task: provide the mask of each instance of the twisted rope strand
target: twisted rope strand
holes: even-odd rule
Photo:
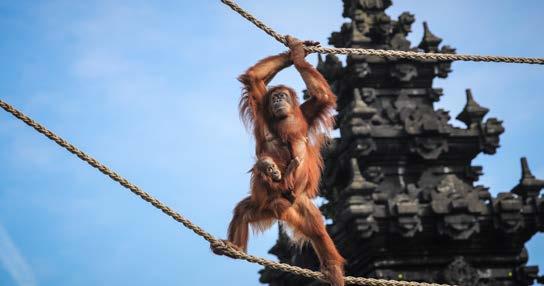
[[[485,62],[519,63],[526,64],[533,64],[544,65],[544,58],[515,57],[505,56],[488,56],[476,55],[456,54],[430,53],[406,51],[375,49],[351,48],[331,48],[312,46],[306,46],[305,50],[310,53],[335,54],[356,55],[375,56],[384,57],[401,58],[422,61],[462,61]],[[220,0],[226,5],[269,35],[276,39],[279,42],[287,46],[285,36],[281,35],[258,19],[253,15],[242,8],[231,0]]]
[[[276,262],[248,254],[238,250],[218,239],[182,215],[176,212],[160,201],[103,164],[45,127],[2,100],[0,100],[0,107],[68,151],[98,170],[105,175],[155,207],[173,219],[203,238],[210,243],[211,247],[220,251],[234,258],[244,260],[274,269],[288,272],[310,278],[326,281],[326,277],[322,273],[283,263]],[[445,284],[425,283],[401,281],[354,277],[349,276],[344,278],[347,284],[351,284],[375,286],[450,286]]]

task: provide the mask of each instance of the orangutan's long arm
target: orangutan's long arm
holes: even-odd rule
[[[238,78],[240,82],[244,83],[245,93],[242,98],[240,106],[241,112],[245,117],[250,116],[251,120],[257,118],[260,108],[264,107],[263,101],[267,90],[266,86],[278,72],[292,64],[289,51],[262,59]]]
[[[336,107],[336,97],[333,93],[326,79],[305,59],[306,53],[304,50],[304,43],[296,39],[289,37],[288,43],[291,49],[291,58],[296,68],[305,82],[310,98],[300,106],[310,126],[315,126],[316,124],[320,124],[327,128],[332,128],[333,119],[330,113]]]

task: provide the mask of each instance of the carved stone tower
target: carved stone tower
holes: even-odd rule
[[[434,108],[433,104],[443,95],[442,89],[431,86],[435,77],[446,78],[451,71],[451,62],[421,61],[365,56],[349,56],[345,67],[335,56],[327,55],[324,61],[320,58],[318,67],[330,83],[338,98],[337,126],[341,135],[325,151],[326,166],[322,179],[322,195],[328,202],[321,208],[325,216],[333,221],[328,229],[347,262],[346,269],[348,275],[401,280],[435,282],[462,285],[530,285],[538,278],[538,266],[526,266],[528,255],[524,245],[537,231],[544,231],[544,198],[538,198],[544,182],[533,177],[525,158],[521,159],[522,174],[519,184],[509,192],[492,197],[486,187],[474,184],[482,174],[482,166],[472,166],[471,162],[479,153],[494,154],[499,146],[499,135],[504,132],[501,121],[494,118],[483,119],[489,110],[476,102],[470,90],[466,91],[467,105],[456,118],[467,125],[465,129],[449,125],[450,117],[447,111]],[[352,19],[330,37],[330,44],[339,47],[424,51],[434,53],[454,53],[455,49],[440,45],[442,39],[432,34],[425,22],[423,39],[416,48],[406,39],[415,16],[405,11],[394,21],[384,11],[392,4],[391,0],[344,0],[343,16]],[[278,243],[270,250],[283,262],[318,269],[318,262],[311,248],[296,249],[290,246],[281,229]],[[261,282],[273,285],[321,285],[319,282],[264,268],[261,272]]]

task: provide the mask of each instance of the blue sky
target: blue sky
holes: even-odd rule
[[[217,236],[224,236],[233,206],[248,192],[248,170],[253,159],[253,142],[238,119],[237,106],[241,86],[234,78],[261,57],[283,51],[282,46],[217,1],[66,1],[24,1],[0,0],[0,97],[14,105],[119,172]],[[0,285],[34,286],[45,285],[258,285],[258,266],[212,255],[204,241],[5,113],[0,111]],[[503,119],[506,131],[501,138],[501,147],[495,156],[480,155],[474,163],[485,167],[480,183],[491,187],[492,192],[509,191],[520,177],[519,157],[527,156],[534,175],[544,178],[544,155],[541,149],[544,127],[540,111],[544,103],[541,66],[475,63],[455,63],[449,79],[435,81],[435,87],[444,87],[445,95],[439,105],[457,116],[464,104],[464,88],[472,88],[476,101],[491,109],[489,116]],[[421,21],[427,20],[432,31],[463,53],[493,54],[541,57],[544,40],[540,35],[543,1],[441,1],[400,1],[387,11],[394,17],[407,10],[417,15],[411,40],[416,45],[421,38]],[[330,32],[339,30],[341,23],[341,1],[320,0],[290,1],[259,1],[239,0],[240,4],[279,31],[326,43]],[[250,253],[265,256],[275,240],[277,230],[250,239]],[[529,242],[530,263],[544,265],[544,239],[539,235]],[[303,90],[303,83],[292,69],[278,75],[276,80]]]

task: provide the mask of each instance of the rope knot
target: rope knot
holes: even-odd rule
[[[216,254],[221,255],[225,254],[224,253],[228,248],[226,244],[222,241],[221,240],[217,240],[217,241],[210,242],[210,247],[212,251]]]
[[[237,247],[230,242],[231,241],[223,240],[217,240],[210,242],[210,248],[214,254],[219,255],[223,255],[234,259],[239,258],[239,255],[236,253]]]

